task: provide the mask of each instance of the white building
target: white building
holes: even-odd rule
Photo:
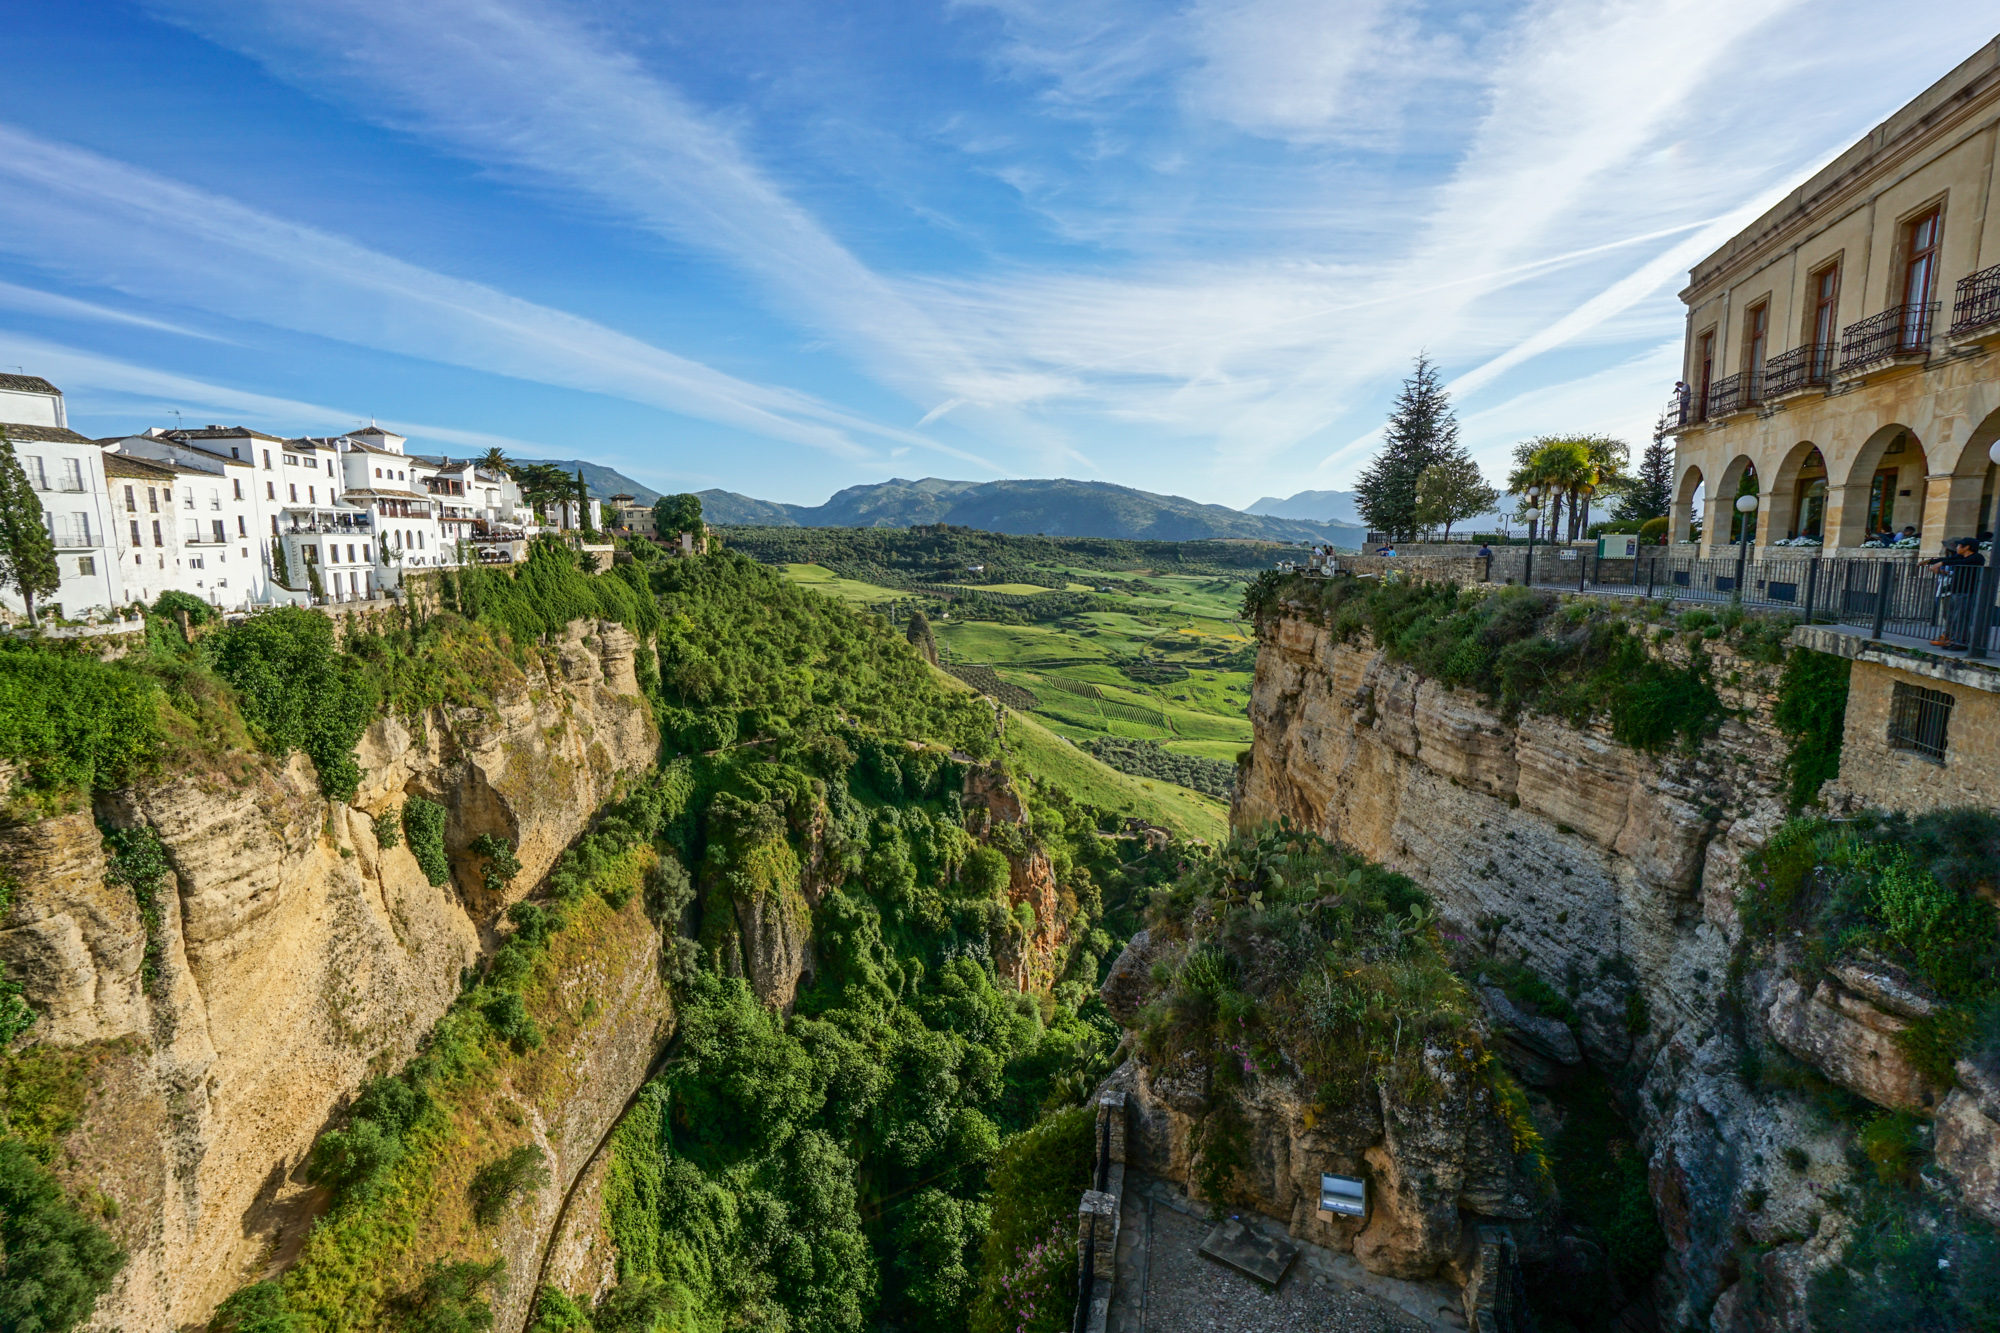
[[[114,515],[109,530],[119,586],[120,603],[153,602],[165,591],[182,588],[184,567],[175,490],[178,475],[170,465],[107,448],[101,454]]]
[[[200,430],[158,431],[100,441],[108,459],[120,455],[167,467],[176,474],[174,492],[179,531],[175,547],[180,575],[173,586],[227,610],[245,610],[270,602],[269,504],[265,498],[271,487],[258,460],[259,440],[276,446],[276,439],[245,430],[212,426]],[[119,483],[133,494],[114,494],[113,502],[128,527],[136,514],[141,482]],[[135,588],[127,591],[126,601],[153,600],[158,592],[144,593]],[[120,569],[140,566],[121,558]],[[150,540],[150,528],[142,528],[141,536]],[[119,535],[129,541],[129,530]]]
[[[114,554],[106,545],[111,514],[98,444],[68,429],[61,391],[43,379],[22,375],[0,375],[0,423],[39,501],[56,550],[60,584],[55,594],[38,600],[38,608],[73,620],[103,613],[120,604]],[[16,615],[25,613],[25,600],[11,588],[0,604]]]

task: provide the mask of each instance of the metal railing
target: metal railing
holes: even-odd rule
[[[1844,329],[1839,369],[1843,373],[1893,358],[1927,353],[1933,319],[1942,305],[1937,300],[1894,306]]]
[[[1767,360],[1763,372],[1764,381],[1762,398],[1766,401],[1815,388],[1823,388],[1830,383],[1835,349],[1829,344],[1820,343],[1801,346]]]
[[[2000,264],[1967,275],[1957,283],[1953,309],[1953,322],[1949,331],[1953,335],[1965,334],[2000,322]]]
[[[1718,418],[1751,408],[1758,400],[1758,375],[1753,372],[1744,372],[1715,381],[1710,386],[1707,397],[1707,418]]]
[[[372,532],[372,524],[366,517],[353,520],[331,520],[301,523],[295,520],[283,530],[288,534],[368,534]]]
[[[1584,552],[1576,560],[1544,559],[1538,550],[1531,581],[1537,587],[1582,592],[1600,588],[1686,602],[1740,604],[1753,609],[1794,613],[1810,624],[1846,625],[1864,629],[1870,636],[1969,644],[1978,656],[2000,656],[2000,569],[1924,567],[1916,552],[1898,558],[1759,557],[1738,562],[1734,555],[1708,557],[1644,555],[1638,560],[1603,560]]]

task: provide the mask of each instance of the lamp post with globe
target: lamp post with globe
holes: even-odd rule
[[[1524,584],[1531,587],[1533,583],[1532,573],[1533,551],[1536,536],[1541,490],[1540,486],[1530,486],[1527,491],[1525,508],[1529,516],[1529,537],[1525,563]]]
[[[1735,508],[1742,517],[1739,526],[1739,550],[1735,575],[1734,598],[1739,603],[1742,599],[1749,541],[1755,525],[1754,517],[1759,507],[1760,501],[1758,494],[1750,493],[1737,496]]]

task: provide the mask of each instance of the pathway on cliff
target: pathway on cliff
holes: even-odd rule
[[[1199,1246],[1212,1228],[1200,1204],[1190,1206],[1177,1191],[1141,1187],[1126,1191],[1120,1237],[1118,1292],[1110,1326],[1113,1333],[1410,1333],[1450,1326],[1420,1320],[1326,1274],[1302,1252],[1274,1293],[1249,1277],[1199,1255]],[[1134,1172],[1134,1183],[1150,1179]]]

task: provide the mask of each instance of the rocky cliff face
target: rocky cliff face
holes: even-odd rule
[[[1232,810],[1238,826],[1286,817],[1416,878],[1432,891],[1449,928],[1526,962],[1548,982],[1574,995],[1576,1044],[1592,1063],[1635,1090],[1652,1189],[1672,1251],[1656,1297],[1669,1327],[1748,1328],[1736,1256],[1739,1236],[1769,1245],[1758,1274],[1783,1320],[1797,1324],[1805,1276],[1841,1248],[1843,1220],[1823,1199],[1847,1180],[1849,1140],[1791,1099],[1754,1089],[1740,1074],[1748,1048],[1774,1044],[1883,1107],[1931,1108],[1939,1095],[1900,1055],[1892,1037],[1925,1010],[1894,976],[1864,968],[1801,986],[1781,958],[1753,959],[1742,979],[1743,1020],[1724,1010],[1725,985],[1740,936],[1733,900],[1743,861],[1783,821],[1782,742],[1770,721],[1777,668],[1739,659],[1720,643],[1707,648],[1729,717],[1695,755],[1645,755],[1616,743],[1606,731],[1530,715],[1508,722],[1479,701],[1393,664],[1365,642],[1344,645],[1302,613],[1265,622],[1251,708],[1256,740]],[[1959,1089],[1940,1115],[1939,1136],[1969,1194],[2000,1173],[1993,1099]],[[1495,1015],[1502,1035],[1558,1071],[1561,1041]]]
[[[188,776],[108,796],[97,809],[0,829],[0,864],[21,886],[0,929],[0,957],[44,1018],[26,1040],[90,1054],[94,1085],[58,1165],[68,1184],[116,1202],[107,1222],[132,1258],[97,1312],[97,1327],[161,1328],[202,1320],[228,1290],[270,1272],[296,1252],[318,1200],[298,1171],[314,1138],[366,1075],[400,1064],[449,1003],[506,900],[527,894],[623,778],[653,762],[657,738],[633,672],[634,638],[617,625],[578,623],[535,677],[506,682],[492,711],[433,712],[417,730],[391,718],[375,724],[358,751],[368,776],[352,805],[322,800],[307,760],[250,763],[242,783]],[[418,793],[446,805],[455,884],[430,886],[405,845],[383,849],[371,817]],[[97,820],[155,831],[171,867],[160,887],[158,926],[149,932],[130,888],[110,883]],[[516,842],[524,869],[507,894],[488,894],[465,845],[484,832]],[[600,1097],[618,1077],[592,1078],[585,1052],[577,1085]],[[587,1116],[553,1138],[591,1138]],[[587,1159],[595,1141],[558,1155]]]

